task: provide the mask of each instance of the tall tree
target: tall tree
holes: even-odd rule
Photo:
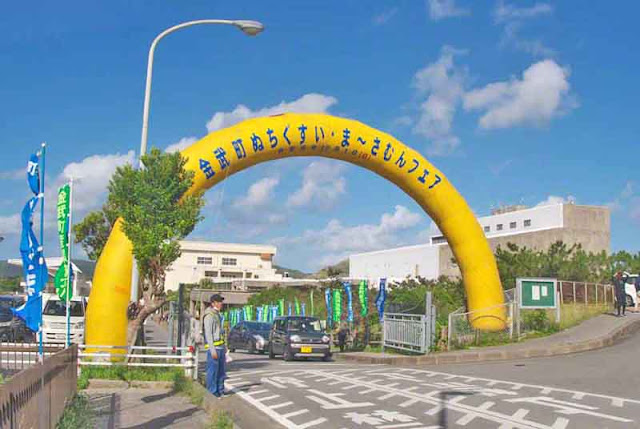
[[[149,154],[141,157],[145,168],[137,170],[130,165],[119,167],[114,174],[109,185],[109,200],[117,212],[124,220],[123,231],[132,242],[134,255],[137,261],[144,304],[139,308],[136,317],[129,323],[128,336],[130,342],[134,342],[145,319],[165,303],[167,299],[164,288],[166,268],[180,256],[179,241],[189,234],[201,218],[200,212],[204,202],[201,193],[187,194],[193,183],[194,172],[184,170],[186,161],[179,153],[167,154],[154,147]]]
[[[87,254],[89,259],[95,261],[99,258],[110,234],[113,225],[119,216],[111,201],[107,201],[103,206],[101,210],[88,213],[82,221],[73,226],[73,230],[75,243],[80,244]]]

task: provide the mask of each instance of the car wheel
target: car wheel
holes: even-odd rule
[[[291,351],[290,348],[286,347],[284,350],[283,355],[284,360],[288,362],[292,361],[293,360],[293,356]]]
[[[274,359],[275,357],[275,355],[273,351],[273,349],[270,345],[269,350],[269,359]]]
[[[635,305],[633,301],[633,299],[630,295],[626,295],[625,302],[627,307],[631,307]]]
[[[324,356],[323,356],[322,360],[325,362],[330,362],[331,360],[331,355],[327,354]]]
[[[236,348],[230,347],[229,348],[229,352],[233,352],[232,353],[236,351]]]

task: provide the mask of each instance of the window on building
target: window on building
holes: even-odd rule
[[[530,227],[531,225],[531,219],[528,219],[524,220],[524,227]]]
[[[496,227],[497,231],[502,231],[503,229],[503,224],[497,224]]]
[[[490,226],[484,226],[484,231],[485,233],[490,232]]]
[[[205,277],[211,278],[216,277],[218,277],[218,272],[216,271],[205,271]]]
[[[197,264],[200,265],[212,265],[213,261],[213,259],[212,257],[208,257],[198,256],[197,259]]]
[[[433,244],[437,244],[446,243],[446,238],[443,236],[436,236],[431,238],[431,243]]]
[[[252,278],[252,273],[248,272],[247,272],[245,276],[245,278],[250,279]]]
[[[240,272],[223,272],[225,271],[221,272],[221,277],[224,278],[242,278],[242,273]]]
[[[227,258],[223,257],[222,260],[222,265],[232,266],[236,266],[237,264],[237,259],[235,258]]]
[[[510,222],[510,229],[515,229],[517,226],[517,222]]]

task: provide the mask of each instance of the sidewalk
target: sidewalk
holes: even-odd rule
[[[432,365],[518,359],[562,355],[596,349],[613,345],[640,328],[640,313],[628,313],[626,317],[617,318],[610,314],[606,314],[595,317],[567,330],[545,337],[528,340],[518,343],[456,351],[430,354],[422,356],[411,356],[394,354],[363,352],[339,353],[334,354],[334,358],[341,360],[355,361],[364,363],[377,364],[406,365]]]
[[[210,417],[206,412],[192,404],[187,397],[173,394],[171,389],[128,388],[120,388],[87,389],[85,392],[88,396],[97,414],[95,428],[107,429],[118,428],[126,429],[151,428],[205,428],[210,422]]]

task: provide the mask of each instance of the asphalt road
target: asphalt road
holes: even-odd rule
[[[275,428],[436,428],[441,427],[443,415],[443,394],[446,398],[446,427],[559,429],[570,428],[640,428],[640,392],[637,387],[639,383],[640,334],[613,347],[596,351],[558,357],[470,365],[464,364],[442,366],[400,367],[303,361],[286,363],[279,359],[271,361],[265,355],[250,355],[240,352],[233,353],[234,361],[230,365],[227,387],[248,405],[244,412],[266,415],[270,420],[260,429]]]

